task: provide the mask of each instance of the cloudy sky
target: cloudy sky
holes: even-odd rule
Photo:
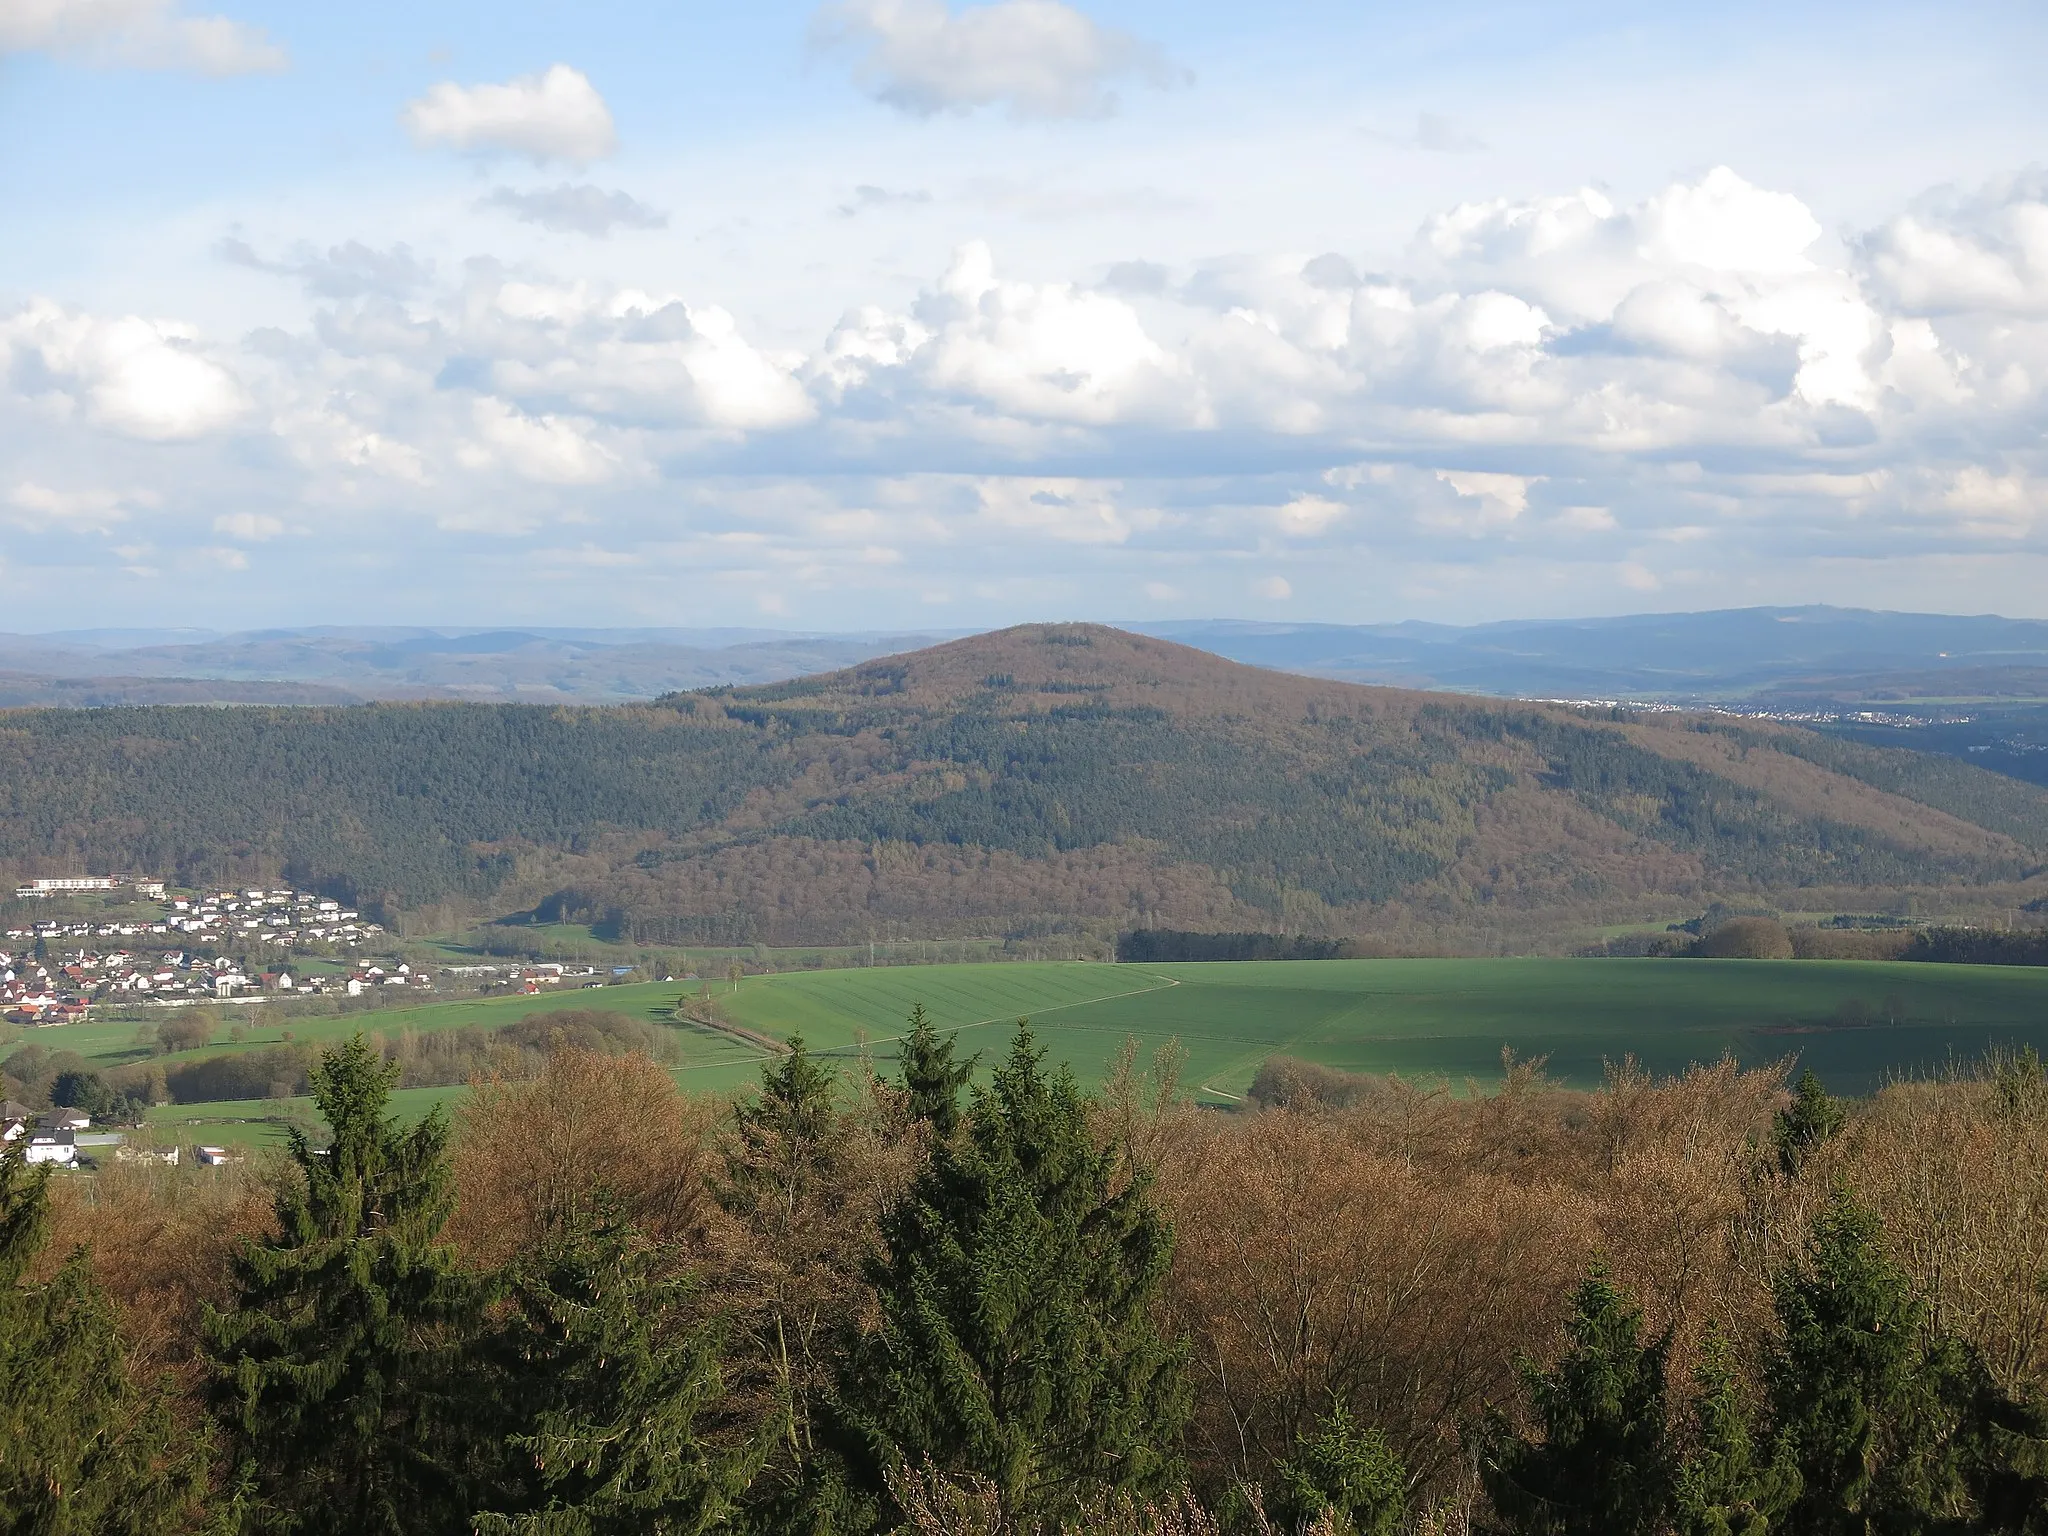
[[[0,631],[117,624],[512,623],[964,628],[1047,618],[1480,619],[1803,602],[2048,615],[2048,13],[2038,3],[1670,4],[1148,0],[354,1],[0,0]]]

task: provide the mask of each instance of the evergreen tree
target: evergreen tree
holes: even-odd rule
[[[205,1317],[215,1406],[240,1455],[250,1522],[258,1529],[359,1536],[463,1529],[477,1452],[471,1407],[453,1398],[455,1362],[477,1325],[486,1292],[438,1238],[451,1204],[445,1156],[446,1126],[437,1110],[407,1132],[384,1114],[395,1074],[359,1036],[325,1055],[311,1074],[315,1099],[333,1132],[330,1148],[316,1152],[296,1127],[288,1139],[297,1174],[276,1196],[277,1234],[245,1246],[233,1262],[237,1309]]]
[[[971,1080],[979,1055],[957,1064],[954,1059],[956,1036],[938,1034],[921,1002],[914,1004],[908,1019],[911,1029],[901,1044],[900,1061],[912,1117],[930,1124],[937,1139],[950,1139],[959,1125],[959,1093]]]
[[[764,1068],[759,1100],[735,1109],[735,1136],[725,1153],[725,1176],[717,1192],[721,1204],[735,1214],[784,1224],[828,1184],[839,1165],[843,1134],[835,1104],[836,1076],[811,1055],[800,1035],[791,1037],[788,1053]]]
[[[1796,1178],[1811,1156],[1820,1146],[1840,1133],[1846,1121],[1846,1113],[1838,1101],[1826,1093],[1818,1077],[1809,1069],[1802,1072],[1795,1085],[1793,1103],[1777,1113],[1773,1138],[1781,1171],[1788,1178]]]
[[[1297,1442],[1295,1454],[1275,1467],[1275,1494],[1268,1504],[1284,1530],[1307,1530],[1327,1514],[1336,1536],[1395,1536],[1406,1515],[1407,1476],[1406,1469],[1378,1431],[1361,1431],[1340,1404],[1318,1423],[1313,1434]]]
[[[1694,1377],[1691,1449],[1680,1468],[1675,1489],[1675,1526],[1678,1536],[1765,1536],[1796,1488],[1797,1478],[1782,1456],[1766,1457],[1757,1443],[1750,1409],[1735,1367],[1734,1353],[1724,1333],[1709,1330]]]
[[[1177,1474],[1179,1439],[1189,1412],[1182,1346],[1159,1337],[1150,1312],[1170,1259],[1173,1232],[1150,1199],[1143,1174],[1120,1179],[1118,1153],[1095,1147],[1086,1104],[1067,1068],[1050,1075],[1026,1021],[1020,1021],[1012,1049],[987,1088],[977,1089],[964,1136],[935,1145],[932,1162],[883,1220],[883,1255],[871,1266],[880,1326],[859,1343],[843,1374],[836,1407],[854,1482],[878,1496],[891,1469],[930,1467],[944,1474],[978,1474],[991,1480],[1007,1516],[1020,1523],[1071,1514],[1092,1498],[1160,1489]]]
[[[490,1345],[490,1394],[503,1408],[511,1466],[474,1529],[514,1536],[625,1536],[625,1532],[689,1536],[712,1529],[731,1516],[765,1456],[769,1442],[757,1429],[751,1436],[724,1411],[724,1328],[693,1317],[694,1287],[654,1277],[652,1252],[628,1227],[601,1216],[549,1241],[542,1251],[515,1265],[508,1288],[511,1315]]]
[[[163,1392],[136,1384],[128,1367],[113,1308],[91,1278],[82,1253],[73,1255],[47,1284],[29,1284],[26,1275],[48,1240],[48,1169],[29,1170],[19,1149],[0,1151],[0,1529],[19,1536],[148,1536],[189,1528],[206,1472],[204,1441],[179,1425]]]
[[[1766,1365],[1776,1430],[1797,1470],[1798,1486],[1781,1528],[1798,1536],[1861,1536],[1874,1526],[1922,1529],[1956,1514],[1965,1504],[1967,1358],[1952,1344],[1924,1342],[1924,1316],[1904,1274],[1881,1253],[1877,1219],[1840,1192],[1813,1225],[1802,1264],[1788,1265],[1775,1279],[1775,1303],[1781,1336]]]
[[[1480,1469],[1486,1493],[1510,1530],[1530,1536],[1645,1536],[1662,1528],[1670,1509],[1672,1480],[1666,1420],[1667,1335],[1645,1345],[1641,1341],[1641,1315],[1597,1268],[1574,1294],[1569,1349],[1547,1372],[1525,1360],[1521,1369],[1541,1438],[1519,1437],[1498,1413],[1491,1419]]]

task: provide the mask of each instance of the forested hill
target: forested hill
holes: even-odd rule
[[[673,695],[646,705],[586,709],[450,704],[308,708],[47,710],[0,714],[0,856],[12,875],[83,868],[161,873],[186,883],[280,877],[414,908],[443,902],[604,922],[637,940],[794,942],[1132,925],[1341,933],[1648,910],[1675,897],[1808,894],[1822,905],[1898,888],[2048,887],[2048,793],[1947,759],[1854,746],[1791,729],[1703,717],[1610,715],[1367,687],[1259,671],[1164,641],[1093,626],[1025,626],[791,683]]]

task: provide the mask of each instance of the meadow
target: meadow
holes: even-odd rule
[[[533,1011],[600,1007],[673,1028],[676,1079],[691,1091],[735,1092],[755,1080],[765,1051],[743,1037],[672,1019],[678,997],[708,995],[725,1021],[779,1040],[801,1035],[813,1049],[848,1064],[865,1048],[886,1066],[913,1003],[991,1061],[1018,1015],[1028,1015],[1054,1058],[1070,1063],[1085,1084],[1096,1084],[1128,1039],[1146,1054],[1175,1041],[1187,1054],[1183,1084],[1212,1105],[1237,1101],[1264,1059],[1279,1053],[1354,1072],[1394,1073],[1459,1089],[1497,1079],[1504,1046],[1521,1058],[1545,1057],[1550,1075],[1575,1087],[1597,1084],[1609,1064],[1630,1056],[1660,1075],[1731,1054],[1750,1066],[1795,1057],[1839,1093],[1866,1094],[1891,1077],[1931,1072],[1994,1048],[2030,1044],[2048,1054],[2048,969],[1889,963],[1530,958],[1497,960],[1355,960],[1142,966],[1076,963],[904,966],[765,974],[731,982],[654,983],[313,1017],[264,1010],[234,1043],[218,1036],[208,1055],[294,1040],[327,1043],[361,1030],[385,1033],[507,1023]],[[163,1106],[153,1117],[167,1135],[198,1140],[192,1123],[219,1125],[219,1140],[272,1140],[282,1115],[307,1108],[305,1100]],[[97,1021],[36,1033],[36,1040],[111,1067],[142,1056],[133,1022]],[[422,1089],[400,1095],[410,1113],[459,1097],[461,1089]]]

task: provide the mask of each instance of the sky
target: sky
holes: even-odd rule
[[[2034,3],[1684,4],[1139,0],[505,1],[0,0],[0,630],[361,623],[980,628],[1035,619],[1446,622],[1803,603],[2048,616],[2048,10]]]

